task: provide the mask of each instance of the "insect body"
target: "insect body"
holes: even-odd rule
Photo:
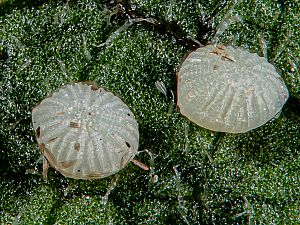
[[[78,179],[94,179],[106,177],[116,173],[127,165],[134,157],[137,153],[139,138],[138,125],[133,114],[126,104],[118,97],[112,93],[105,90],[86,83],[74,83],[64,86],[42,101],[32,110],[32,115],[33,127],[36,133],[36,137],[41,150],[51,166],[67,177]]]
[[[262,125],[271,119],[279,112],[286,101],[289,95],[288,91],[281,77],[276,71],[274,66],[266,61],[266,59],[243,49],[220,45],[217,46],[211,45],[199,48],[188,56],[179,70],[177,78],[177,104],[182,114],[195,123],[200,126],[215,131],[234,133],[243,133],[258,127]]]

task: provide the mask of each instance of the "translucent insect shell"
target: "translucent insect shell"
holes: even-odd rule
[[[281,109],[285,103],[289,95],[287,88],[285,84],[273,65],[267,62],[266,59],[243,49],[220,45],[216,46],[212,45],[208,45],[200,48],[190,54],[182,64],[177,76],[177,104],[181,113],[196,124],[209,130],[232,133],[243,133],[256,128],[262,125],[274,117]]]
[[[139,138],[138,125],[133,113],[123,101],[112,93],[101,88],[97,89],[94,85],[83,83],[73,83],[62,87],[50,96],[41,101],[32,111],[32,118],[33,126],[40,149],[49,162],[51,166],[67,177],[78,179],[94,179],[106,177],[116,173],[127,165],[134,157],[137,153]]]

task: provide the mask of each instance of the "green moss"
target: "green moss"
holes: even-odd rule
[[[89,223],[106,224],[185,224],[255,224],[296,224],[299,220],[299,192],[300,182],[297,173],[300,164],[299,157],[300,118],[297,107],[289,101],[279,117],[259,128],[244,134],[219,134],[198,127],[182,117],[175,107],[170,111],[170,100],[157,90],[154,83],[160,79],[176,96],[176,70],[188,50],[180,45],[170,34],[164,35],[153,27],[135,24],[117,35],[107,46],[99,47],[125,23],[125,17],[112,16],[109,24],[107,19],[116,9],[109,10],[97,0],[70,1],[67,5],[53,1],[14,5],[12,1],[0,2],[0,9],[3,13],[0,18],[0,107],[1,171],[0,193],[1,223],[40,224],[85,224]],[[31,125],[31,109],[43,98],[62,85],[76,80],[91,80],[119,95],[134,112],[138,120],[140,133],[140,150],[149,149],[154,155],[154,173],[159,179],[153,183],[148,171],[143,171],[131,164],[121,171],[118,184],[109,197],[107,205],[102,205],[101,196],[105,194],[111,178],[89,181],[69,180],[50,168],[48,182],[43,181],[39,175],[25,174],[26,170],[34,168],[40,172],[42,165],[36,163],[39,153]],[[228,44],[233,43],[239,46],[261,52],[260,40],[264,37],[267,43],[269,61],[275,57],[279,49],[283,50],[274,63],[281,72],[292,96],[297,100],[300,92],[298,63],[300,58],[298,21],[300,4],[295,1],[286,2],[255,1],[254,5],[245,2],[237,4],[233,13],[241,16],[244,21],[233,25],[220,36],[220,41]],[[170,14],[170,1],[132,1],[139,14],[154,17],[179,30],[197,38],[201,32],[197,20],[203,11],[209,15],[217,3],[211,1],[200,8],[196,4],[174,2]],[[215,16],[216,25],[220,23],[231,6],[219,7],[219,14]],[[146,154],[139,154],[136,158],[149,165],[150,159]],[[213,38],[213,32],[209,32],[202,40]],[[175,175],[174,165],[180,176]]]
[[[124,224],[125,222],[124,217],[116,207],[111,203],[104,205],[101,202],[101,197],[92,197],[85,195],[87,196],[83,196],[77,197],[73,199],[69,199],[67,203],[62,207],[58,213],[57,218],[55,218],[55,224]]]

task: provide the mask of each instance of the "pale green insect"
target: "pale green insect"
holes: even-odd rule
[[[139,136],[138,125],[133,113],[123,101],[112,93],[87,83],[73,83],[64,86],[42,101],[32,110],[32,118],[33,126],[39,146],[44,155],[47,160],[44,160],[44,178],[47,173],[48,163],[66,177],[70,177],[76,179],[94,179],[106,177],[116,173],[127,165],[132,160],[138,151]]]
[[[208,45],[200,48],[189,54],[179,70],[177,78],[177,104],[181,113],[193,122],[200,126],[210,130],[231,133],[243,133],[256,128],[264,124],[275,116],[281,109],[288,98],[289,94],[287,87],[273,65],[267,62],[266,59],[248,51],[230,46],[216,45]]]

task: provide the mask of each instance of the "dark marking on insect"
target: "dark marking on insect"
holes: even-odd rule
[[[130,148],[132,146],[127,142],[125,142],[128,148]]]
[[[212,52],[209,52],[212,54],[224,56],[225,55],[225,51],[216,47]]]
[[[127,116],[131,116],[131,114],[129,113],[127,113]]]
[[[98,89],[98,88],[94,83],[91,87],[92,92],[93,91],[97,91]]]
[[[225,46],[223,45],[218,45],[217,48],[221,50],[225,50]]]
[[[88,115],[92,115],[92,113],[90,112],[88,112]]]
[[[41,133],[40,128],[41,127],[38,127],[35,132],[36,138],[38,139],[39,138]]]
[[[56,165],[56,161],[55,158],[49,149],[46,148],[44,144],[43,149],[43,153],[45,157],[50,164],[51,165]]]
[[[70,122],[70,127],[75,128],[79,128],[80,127],[79,123],[75,122]]]
[[[180,113],[181,110],[180,108],[181,106],[181,104],[179,105],[178,103],[177,107]],[[176,101],[177,101],[177,100],[176,99]]]
[[[81,150],[80,149],[80,143],[75,143],[74,145],[74,149],[77,151]]]
[[[228,55],[225,55],[221,57],[222,60],[227,61],[235,62],[235,60]]]
[[[61,166],[65,169],[66,169],[74,165],[77,161],[78,160],[72,160],[70,161],[65,161],[61,162]]]
[[[59,137],[56,137],[52,138],[49,140],[47,141],[50,142],[51,142],[57,139]]]
[[[230,61],[235,62],[236,60],[229,54],[227,54],[229,53],[225,51],[225,47],[222,45],[220,45],[216,47],[211,53],[211,54],[220,55],[222,60],[226,61]]]
[[[99,173],[90,173],[84,176],[86,180],[87,179],[96,179],[94,178],[98,179],[100,175],[101,176],[104,177],[102,176],[107,176],[110,174],[108,173],[101,173],[97,172]]]
[[[40,149],[42,153],[44,153],[45,145],[44,143],[40,143],[39,146]]]

